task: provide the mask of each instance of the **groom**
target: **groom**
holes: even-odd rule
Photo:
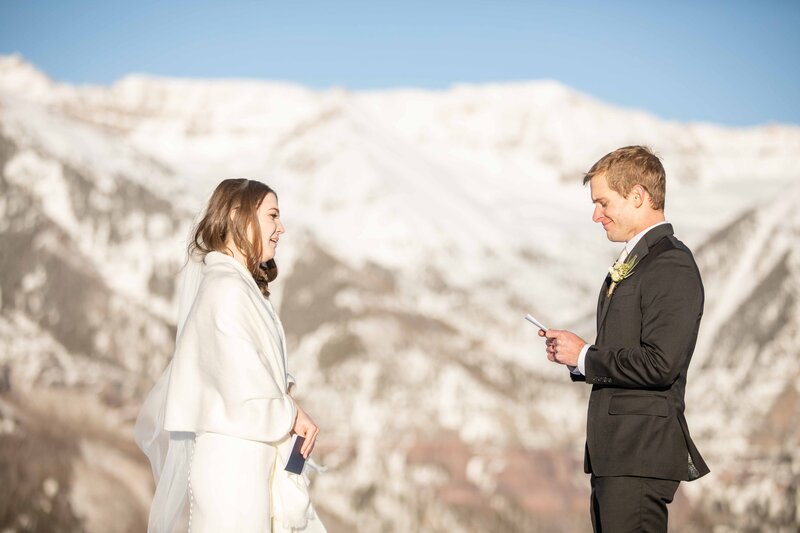
[[[613,151],[596,162],[584,177],[584,184],[589,183],[594,207],[593,221],[602,224],[609,240],[626,244],[604,282],[598,299],[596,343],[590,345],[572,332],[560,330],[539,331],[546,339],[548,360],[569,366],[572,380],[592,384],[588,412],[585,471],[591,474],[591,515],[594,532],[667,531],[667,504],[671,502],[681,480],[692,481],[710,472],[690,437],[684,413],[684,397],[688,372],[703,310],[704,295],[701,277],[690,250],[673,235],[673,228],[664,218],[665,173],[659,158],[643,146],[630,146]]]

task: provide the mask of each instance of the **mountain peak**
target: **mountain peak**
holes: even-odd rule
[[[17,96],[24,96],[29,99],[42,100],[52,93],[55,83],[50,77],[27,61],[19,53],[10,55],[0,55],[0,91]]]

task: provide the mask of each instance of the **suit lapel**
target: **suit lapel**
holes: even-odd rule
[[[646,233],[639,241],[633,249],[628,255],[628,258],[636,257],[637,264],[641,262],[648,254],[650,249],[659,241],[666,236],[673,235],[673,228],[671,224],[664,224],[654,228]],[[608,297],[607,292],[611,282],[610,275],[607,275],[602,287],[598,304],[598,311],[597,332],[598,338],[605,323],[605,319],[612,302],[613,296]]]
[[[600,300],[598,306],[598,322],[597,326],[598,336],[604,323],[610,304],[610,299],[607,294],[611,282],[609,274],[603,284],[600,295]]]

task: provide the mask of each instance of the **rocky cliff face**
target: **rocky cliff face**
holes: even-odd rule
[[[301,400],[324,430],[316,455],[331,471],[315,480],[314,493],[330,530],[586,531],[587,484],[581,470],[587,389],[570,383],[562,370],[545,361],[542,342],[521,318],[528,311],[553,327],[571,328],[592,339],[595,293],[616,250],[591,223],[588,191],[580,187],[580,171],[617,145],[649,142],[662,154],[669,177],[667,214],[682,239],[694,249],[707,288],[707,307],[687,391],[689,424],[714,473],[680,490],[672,520],[683,530],[797,527],[797,421],[800,417],[798,220],[800,129],[782,126],[733,130],[709,125],[668,123],[638,111],[613,108],[552,82],[454,88],[448,91],[314,92],[291,85],[128,78],[110,87],[73,87],[55,83],[16,56],[0,61],[0,444],[5,450],[0,479],[26,497],[0,498],[0,524],[23,530],[141,531],[150,494],[149,471],[130,441],[130,423],[146,391],[172,354],[175,281],[191,221],[218,180],[237,174],[261,178],[277,189],[288,232],[277,255],[281,274],[273,289],[288,335],[292,371],[299,379]]]

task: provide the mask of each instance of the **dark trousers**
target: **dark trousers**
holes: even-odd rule
[[[598,477],[591,475],[591,516],[594,533],[619,533],[632,532],[667,533],[668,516],[667,504],[671,503],[678,487],[679,481],[627,476],[613,477]]]

